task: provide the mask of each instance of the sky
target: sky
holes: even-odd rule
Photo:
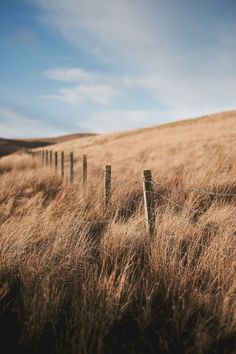
[[[236,0],[59,0],[0,0],[0,137],[16,138],[52,136],[78,132],[90,132],[103,133],[156,125],[179,119],[188,118],[236,108]]]

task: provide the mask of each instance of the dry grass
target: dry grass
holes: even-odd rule
[[[91,184],[87,191],[83,191],[80,181],[81,165],[77,159],[76,179],[73,186],[63,183],[58,176],[28,156],[20,155],[3,158],[0,162],[0,218],[1,222],[0,235],[0,333],[2,344],[7,343],[10,352],[17,353],[117,354],[148,353],[236,353],[236,283],[235,278],[236,256],[236,197],[217,197],[196,193],[188,193],[177,190],[170,191],[156,186],[155,191],[161,193],[166,199],[156,196],[156,215],[157,233],[150,242],[146,236],[142,203],[141,172],[143,168],[151,167],[154,179],[167,187],[199,187],[221,192],[236,193],[236,165],[234,161],[236,152],[236,139],[235,113],[231,112],[223,115],[165,128],[155,128],[130,134],[111,135],[83,139],[76,145],[75,141],[57,146],[67,152],[73,149],[77,157],[82,153],[88,153],[90,160],[89,180]],[[111,207],[104,213],[102,203],[102,168],[105,163],[111,163],[113,167],[113,197]]]

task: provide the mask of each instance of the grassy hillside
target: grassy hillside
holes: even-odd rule
[[[19,151],[21,151],[27,149],[34,149],[38,147],[42,147],[67,141],[69,141],[75,139],[83,138],[89,136],[94,136],[94,134],[70,134],[72,135],[68,135],[50,138],[34,139],[26,139],[22,140],[18,139],[6,139],[0,138],[0,157]]]
[[[7,343],[10,353],[124,354],[185,353],[236,353],[236,283],[235,279],[236,233],[236,166],[235,162],[236,146],[236,112],[228,112],[192,121],[187,121],[153,128],[86,138],[62,143],[51,147],[55,150],[69,152],[73,150],[76,158],[75,182],[72,186],[67,183],[67,176],[63,182],[55,171],[41,165],[41,161],[18,153],[0,160],[0,269],[1,273],[0,294],[0,334],[2,346]],[[146,236],[142,189],[142,169],[150,168],[153,174],[155,198],[156,232],[151,240]],[[103,170],[105,164],[112,164],[112,198],[110,207],[105,212],[103,206]],[[81,179],[81,157],[84,152],[88,154],[89,168],[87,189],[83,188]],[[215,195],[202,192],[187,191],[188,187],[225,194]]]

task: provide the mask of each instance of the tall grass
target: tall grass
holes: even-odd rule
[[[104,213],[102,199],[102,174],[99,168],[90,177],[91,187],[84,191],[79,180],[79,166],[76,172],[77,179],[72,187],[52,171],[41,166],[40,162],[23,155],[4,158],[0,161],[0,221],[0,335],[2,343],[8,345],[9,351],[16,353],[118,354],[147,353],[236,353],[236,284],[235,277],[236,235],[236,198],[225,197],[217,198],[203,194],[171,190],[156,186],[154,190],[166,198],[156,195],[156,234],[151,240],[146,237],[140,174],[142,164],[147,158],[146,154],[137,161],[133,161],[129,167],[114,170],[112,203],[109,209]],[[236,191],[234,157],[226,151],[225,146],[214,147],[225,154],[210,158],[196,150],[195,160],[190,158],[193,149],[184,152],[173,163],[173,151],[159,158],[158,166],[153,166],[153,177],[169,188],[176,187],[198,186],[205,189],[232,193]],[[150,166],[154,160],[150,158]]]

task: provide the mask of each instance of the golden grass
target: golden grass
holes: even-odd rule
[[[198,187],[219,192],[236,193],[236,133],[235,112],[224,114],[162,128],[155,128],[128,134],[114,134],[75,141],[55,146],[55,150],[74,151],[76,159],[75,183],[71,187],[66,181],[62,183],[58,175],[41,165],[40,161],[21,154],[3,158],[0,162],[0,221],[0,267],[1,273],[0,296],[0,334],[2,343],[7,342],[9,350],[16,353],[114,354],[129,353],[236,353],[236,283],[235,279],[236,255],[236,197],[216,197],[199,193],[168,190],[157,185],[154,190],[162,195],[155,198],[157,231],[152,240],[147,239],[142,201],[141,171],[145,168],[152,168],[154,180],[170,188]],[[113,190],[111,207],[104,213],[102,199],[102,171],[105,163],[111,163],[113,170],[112,186]],[[86,191],[82,189],[80,156],[87,152],[89,159],[89,187]]]

